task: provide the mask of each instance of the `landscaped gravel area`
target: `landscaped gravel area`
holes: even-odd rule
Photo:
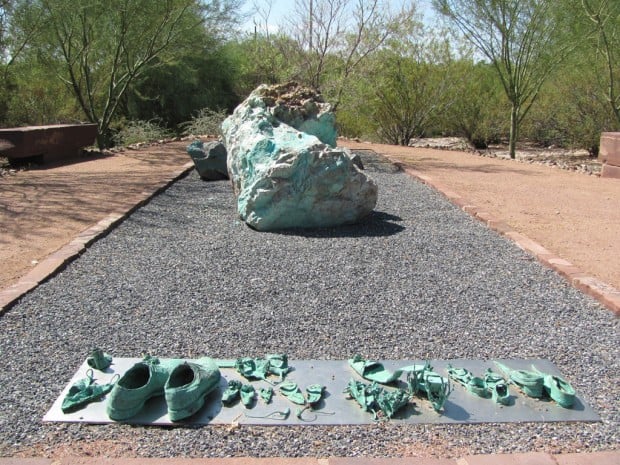
[[[54,455],[68,452],[128,456],[269,456],[422,455],[461,456],[467,453],[534,451],[562,452],[614,449],[620,444],[618,378],[620,369],[618,319],[512,244],[469,217],[438,194],[404,174],[371,163],[367,171],[379,184],[379,202],[374,213],[361,225],[320,230],[261,233],[249,229],[237,217],[229,182],[201,182],[195,171],[152,200],[55,277],[38,288],[0,318],[0,455]],[[429,426],[388,424],[328,427],[229,427],[173,428],[100,425],[41,424],[41,419],[93,346],[100,346],[117,357],[137,357],[144,353],[165,357],[199,357],[233,358],[285,351],[291,359],[346,359],[356,352],[373,359],[546,358],[553,361],[603,420],[598,423],[538,423]]]

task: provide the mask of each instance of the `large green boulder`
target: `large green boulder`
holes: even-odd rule
[[[324,102],[316,91],[292,84],[258,87],[224,122],[222,127],[228,155],[227,164],[240,216],[249,226],[262,231],[292,228],[323,227],[354,223],[366,216],[374,209],[377,199],[377,184],[356,167],[348,150],[336,147],[335,118],[330,105]]]

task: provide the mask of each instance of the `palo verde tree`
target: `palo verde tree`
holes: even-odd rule
[[[98,145],[103,148],[110,143],[110,125],[128,89],[146,70],[170,60],[183,48],[196,46],[207,29],[212,34],[226,30],[235,20],[235,13],[241,4],[240,0],[215,0],[209,1],[185,0],[30,0],[21,2],[19,7],[31,13],[20,15],[25,18],[34,17],[40,20],[39,32],[32,41],[32,46],[37,47],[43,57],[55,66],[60,63],[59,78],[68,86],[88,120],[98,124]],[[21,25],[22,30],[31,30],[33,25],[26,23]]]
[[[339,106],[347,83],[368,57],[376,51],[393,35],[397,32],[414,9],[412,5],[406,6],[404,1],[400,11],[392,11],[388,1],[382,0],[296,0],[294,12],[284,26],[285,33],[294,39],[288,44],[294,46],[281,52],[296,68],[295,78],[322,91],[327,94],[335,110]]]
[[[593,30],[591,36],[595,45],[597,58],[602,58],[604,72],[600,73],[605,77],[606,86],[605,97],[620,125],[620,3],[616,0],[582,0],[582,8]]]
[[[515,150],[520,125],[535,101],[544,82],[576,44],[562,39],[561,29],[564,23],[560,20],[561,9],[553,8],[554,0],[434,0],[433,4],[438,11],[450,19],[495,69],[511,106],[509,152],[511,157],[515,158]]]

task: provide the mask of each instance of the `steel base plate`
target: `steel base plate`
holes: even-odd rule
[[[310,384],[319,383],[326,386],[326,393],[316,412],[305,411],[301,420],[294,415],[298,407],[279,394],[276,385],[272,402],[267,405],[259,398],[251,410],[238,403],[230,407],[222,407],[221,396],[229,380],[236,379],[248,384],[234,369],[226,368],[221,369],[222,377],[219,388],[208,395],[204,406],[198,413],[184,421],[174,423],[169,420],[164,397],[149,399],[143,411],[125,423],[147,425],[166,425],[181,424],[194,425],[217,424],[294,425],[327,425],[368,424],[374,422],[372,414],[362,410],[354,400],[347,399],[343,392],[351,378],[363,381],[349,366],[346,360],[293,360],[288,363],[294,368],[285,379],[297,382],[302,391]],[[441,413],[435,412],[426,398],[419,397],[398,412],[391,421],[398,423],[443,424],[448,423],[526,422],[588,422],[601,421],[596,412],[586,404],[578,392],[574,406],[570,409],[562,408],[552,401],[532,399],[520,392],[514,385],[510,385],[511,405],[503,406],[496,404],[490,399],[483,399],[469,393],[460,385],[453,383],[453,389]],[[43,419],[44,422],[79,422],[97,424],[114,423],[106,414],[105,405],[106,399],[92,403],[77,412],[64,414],[61,409],[62,401],[72,384],[77,380],[86,376],[88,365],[84,362]],[[449,362],[454,366],[466,368],[479,377],[489,368],[499,371],[492,361],[464,360],[431,361],[435,371],[447,377],[446,367]],[[108,383],[115,374],[122,375],[137,362],[142,360],[137,358],[116,358],[106,372],[95,371],[96,383]],[[513,369],[531,369],[532,364],[545,373],[562,376],[556,367],[547,360],[499,360]],[[393,370],[416,363],[424,363],[419,361],[382,361],[386,369]],[[286,420],[263,418],[256,418],[288,408],[292,411]],[[251,382],[256,389],[269,386],[265,381]],[[401,378],[401,386],[405,387],[404,374]]]

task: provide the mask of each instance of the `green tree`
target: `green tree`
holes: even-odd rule
[[[601,131],[616,131],[620,126],[601,88],[604,78],[599,61],[591,49],[589,41],[583,41],[577,51],[559,68],[554,72],[543,86],[539,97],[525,120],[521,130],[523,137],[539,145],[589,149],[592,155],[597,155]]]
[[[247,34],[227,42],[224,46],[224,53],[227,57],[232,71],[231,81],[235,94],[242,98],[246,96],[260,84],[274,84],[295,79],[291,63],[287,60],[282,50],[291,50],[291,38],[281,33],[271,33],[267,31],[261,31],[257,29],[253,34]]]
[[[241,3],[237,0],[214,0],[206,3],[195,0],[164,0],[155,2],[147,0],[30,0],[21,3],[24,18],[41,18],[41,26],[33,45],[40,48],[42,57],[52,62],[61,61],[64,66],[59,76],[71,91],[88,120],[98,124],[98,145],[105,148],[110,142],[110,125],[131,85],[151,68],[167,62],[182,50],[200,43],[205,27],[213,34],[222,33],[234,23],[234,14]],[[32,23],[25,21],[20,26],[22,31],[32,30]]]
[[[503,90],[496,77],[494,69],[488,64],[483,62],[475,63],[471,56],[464,56],[451,64],[449,78],[451,83],[450,91],[452,102],[449,109],[441,120],[442,128],[450,134],[466,137],[476,148],[485,148],[491,143],[496,143],[508,133],[508,125],[504,116],[507,110]]]
[[[62,65],[60,61],[52,64],[49,59],[40,60],[35,50],[26,50],[20,58],[11,67],[9,74],[11,87],[6,102],[6,112],[3,116],[3,123],[8,126],[36,125],[70,123],[77,122],[85,120],[83,114],[71,92],[57,77]]]
[[[28,0],[0,0],[0,61],[2,69],[0,80],[0,123],[6,124],[10,118],[9,114],[11,101],[14,95],[18,90],[17,76],[13,69],[17,59],[21,56],[38,30],[41,24],[41,17],[34,12],[25,11],[20,7]],[[20,29],[13,26],[16,22],[23,21],[28,20],[29,27]]]
[[[398,54],[391,54],[391,56],[382,55],[380,61],[382,68],[381,77],[373,88],[375,96],[373,103],[374,111],[373,115],[379,127],[379,136],[384,142],[407,146],[411,138],[428,135],[438,116],[447,111],[452,103],[450,92],[451,81],[449,77],[450,66],[446,63],[434,63],[427,59],[416,59]]]
[[[372,73],[367,75],[367,87],[372,90],[372,114],[378,128],[378,134],[383,141],[407,146],[411,138],[431,135],[449,111],[458,96],[453,90],[460,77],[453,74],[457,69],[455,65],[455,58],[460,52],[446,37],[444,31],[425,27],[418,16],[409,16],[398,35],[394,35],[376,55],[373,61]]]
[[[477,49],[495,68],[511,106],[510,119],[509,153],[514,159],[517,140],[520,126],[539,94],[540,89],[550,74],[574,47],[575,43],[562,40],[561,30],[564,24],[559,17],[561,10],[552,8],[554,1],[547,0],[433,0],[436,9],[451,20]]]
[[[287,34],[292,38],[288,49],[282,49],[282,54],[295,68],[294,77],[303,83],[319,89],[328,96],[335,110],[340,104],[347,85],[365,61],[391,37],[398,33],[402,26],[415,11],[414,6],[402,7],[400,11],[392,11],[389,7],[389,2],[382,0],[295,0],[295,9],[286,25]]]
[[[605,96],[607,101],[615,115],[617,122],[620,123],[620,2],[616,0],[581,0],[583,10],[593,30],[591,35],[598,57],[602,58],[603,66],[603,76],[605,76],[606,87]]]
[[[206,108],[231,110],[240,100],[233,87],[236,78],[235,71],[225,48],[221,45],[208,41],[206,45],[176,56],[173,60],[168,60],[146,70],[133,84],[128,91],[119,115],[131,120],[159,120],[169,128],[174,128],[180,123],[188,121],[193,113]]]

